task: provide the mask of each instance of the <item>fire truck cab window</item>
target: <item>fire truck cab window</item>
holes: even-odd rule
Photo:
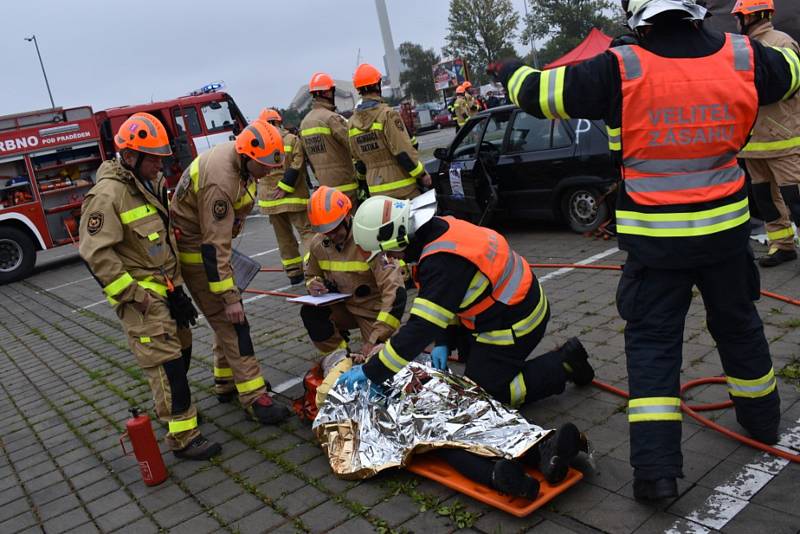
[[[197,111],[194,107],[187,107],[172,111],[178,128],[178,136],[187,132],[187,119],[188,121],[188,133],[193,136],[202,134],[202,128],[201,128]]]
[[[34,201],[33,200],[30,177],[24,159],[20,157],[0,159],[0,209]]]
[[[219,102],[214,102],[205,105],[201,108],[206,127],[209,132],[221,131],[230,129],[233,125],[234,121],[229,109],[228,102],[223,101]]]

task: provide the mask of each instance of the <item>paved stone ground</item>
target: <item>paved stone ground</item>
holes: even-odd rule
[[[194,329],[195,353],[190,373],[193,395],[204,417],[203,433],[224,444],[224,455],[214,464],[179,462],[165,454],[171,477],[159,487],[145,487],[133,457],[123,457],[118,443],[130,405],[152,407],[148,387],[129,352],[112,310],[102,300],[102,293],[72,250],[63,249],[44,253],[38,273],[23,282],[0,287],[0,415],[0,532],[166,532],[200,534],[208,532],[472,532],[495,533],[522,532],[704,532],[714,528],[727,532],[798,532],[800,521],[800,466],[772,461],[684,418],[683,433],[686,478],[680,481],[679,499],[653,507],[632,500],[624,400],[594,388],[568,388],[564,394],[525,409],[525,414],[545,427],[570,420],[588,432],[595,448],[594,468],[584,461],[584,481],[526,519],[516,519],[431,482],[397,470],[367,481],[351,482],[335,479],[308,426],[294,419],[277,428],[249,423],[235,405],[219,405],[211,394],[211,331],[204,322]],[[554,270],[539,269],[554,312],[541,352],[579,334],[590,353],[601,380],[626,387],[622,324],[614,305],[617,273],[604,271],[573,271],[554,275]],[[311,365],[315,354],[306,338],[296,308],[276,297],[250,297],[246,305],[258,354],[267,378],[290,399],[302,392],[297,380]],[[616,242],[586,239],[555,226],[528,223],[503,228],[516,249],[538,262],[574,262],[605,252],[599,263],[622,263],[625,254],[612,250]],[[784,374],[799,362],[800,309],[768,298],[759,303],[778,373]],[[702,304],[697,298],[688,316],[684,349],[684,380],[718,374],[722,371],[705,325]],[[271,267],[279,263],[273,233],[263,218],[252,217],[236,247]],[[797,382],[780,377],[784,429],[795,432],[784,441],[800,450],[800,394]],[[800,266],[794,263],[763,272],[763,287],[800,297]],[[280,273],[259,274],[253,286],[263,289],[283,288],[288,280]],[[691,397],[700,402],[724,399],[722,388],[709,386],[692,390]],[[718,422],[737,428],[732,412],[713,413]]]

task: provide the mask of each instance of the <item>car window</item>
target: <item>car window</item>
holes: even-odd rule
[[[193,107],[186,107],[173,110],[173,114],[178,130],[178,135],[180,135],[187,132],[187,127],[186,122],[184,119],[184,114],[188,121],[188,133],[191,135],[200,135],[202,131],[199,120],[197,110]]]
[[[510,135],[508,152],[521,152],[546,150],[551,147],[551,125],[552,121],[545,119],[539,119],[524,112],[520,112],[515,115]]]
[[[509,120],[509,114],[500,114],[492,115],[489,119],[483,139],[483,142],[491,143],[493,146],[499,150],[502,146],[505,133]]]
[[[476,150],[481,138],[484,126],[489,118],[484,118],[480,120],[470,120],[465,124],[464,128],[469,130],[457,143],[453,148],[453,160],[465,160],[475,158]]]
[[[561,120],[553,121],[552,142],[552,148],[562,148],[572,144],[572,139],[567,129],[565,122]]]
[[[234,122],[233,118],[230,112],[228,102],[224,101],[216,102],[201,106],[201,109],[207,130],[211,132],[229,129],[233,126]]]

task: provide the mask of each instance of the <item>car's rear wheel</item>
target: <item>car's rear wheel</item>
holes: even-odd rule
[[[13,227],[0,227],[0,284],[16,281],[28,275],[34,266],[36,258],[36,250],[33,241],[25,232]]]
[[[572,188],[566,191],[561,198],[561,208],[562,214],[572,230],[578,233],[593,231],[608,218],[608,206],[597,189],[588,186]]]

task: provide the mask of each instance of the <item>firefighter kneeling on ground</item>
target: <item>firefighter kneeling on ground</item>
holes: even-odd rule
[[[192,402],[187,376],[191,355],[191,325],[196,323],[197,312],[182,287],[176,246],[170,225],[166,194],[161,177],[163,158],[172,154],[165,128],[153,115],[137,112],[123,123],[114,139],[120,158],[104,162],[97,171],[97,182],[83,200],[80,230],[80,254],[112,305],[123,326],[130,348],[148,380],[154,398],[156,415],[169,426],[165,440],[176,457],[194,460],[206,460],[220,453],[221,446],[204,438],[198,428],[197,411]]]
[[[301,309],[301,317],[312,341],[323,357],[349,346],[343,334],[352,329],[359,328],[362,338],[361,354],[368,355],[376,345],[385,342],[399,326],[406,302],[406,292],[400,266],[381,253],[368,261],[353,240],[351,206],[349,199],[344,193],[322,185],[311,197],[308,212],[312,227],[318,233],[311,242],[306,268],[307,286],[310,295],[317,296],[333,291],[352,294],[348,301],[330,306],[304,305]],[[350,368],[349,358],[336,368],[342,371]]]
[[[357,106],[349,123],[350,149],[356,162],[356,169],[360,174],[365,174],[369,195],[383,194],[394,198],[407,199],[414,198],[420,194],[419,185],[426,188],[431,187],[431,178],[421,162],[399,113],[385,103],[381,97],[381,74],[374,66],[367,64],[360,64],[353,75],[353,83],[362,98],[362,102]]]
[[[579,385],[589,384],[595,375],[586,352],[577,338],[571,338],[561,348],[532,359],[527,358],[544,336],[550,312],[546,296],[525,259],[513,251],[505,239],[497,232],[450,217],[435,217],[436,206],[435,195],[432,190],[414,201],[402,201],[383,196],[369,198],[356,212],[353,223],[353,239],[362,249],[376,253],[384,251],[387,255],[417,264],[415,279],[419,289],[410,312],[411,317],[383,347],[377,355],[364,364],[355,366],[340,378],[349,386],[370,381],[380,384],[418,356],[427,345],[435,341],[432,357],[435,368],[446,369],[450,348],[458,348],[459,354],[466,362],[465,374],[500,402],[517,406],[563,392],[568,379]],[[455,324],[455,336],[449,335],[447,328]]]
[[[253,346],[240,292],[235,283],[231,264],[233,239],[241,230],[244,219],[251,210],[256,197],[256,180],[265,177],[271,168],[281,167],[283,163],[283,141],[277,129],[261,121],[255,121],[246,127],[233,141],[219,144],[197,157],[186,170],[178,183],[170,208],[178,235],[179,256],[185,281],[191,293],[214,332],[214,374],[215,392],[220,402],[231,402],[237,393],[248,418],[264,424],[277,424],[289,416],[286,406],[275,403],[269,394]]]
[[[258,119],[264,121],[279,129],[282,136],[285,155],[284,166],[271,169],[269,173],[259,181],[259,206],[264,214],[268,215],[276,237],[283,267],[292,285],[298,284],[303,281],[303,260],[295,233],[299,234],[303,250],[307,251],[309,241],[314,235],[306,214],[309,195],[307,182],[306,163],[302,144],[297,136],[282,128],[282,117],[275,109],[264,109]]]

